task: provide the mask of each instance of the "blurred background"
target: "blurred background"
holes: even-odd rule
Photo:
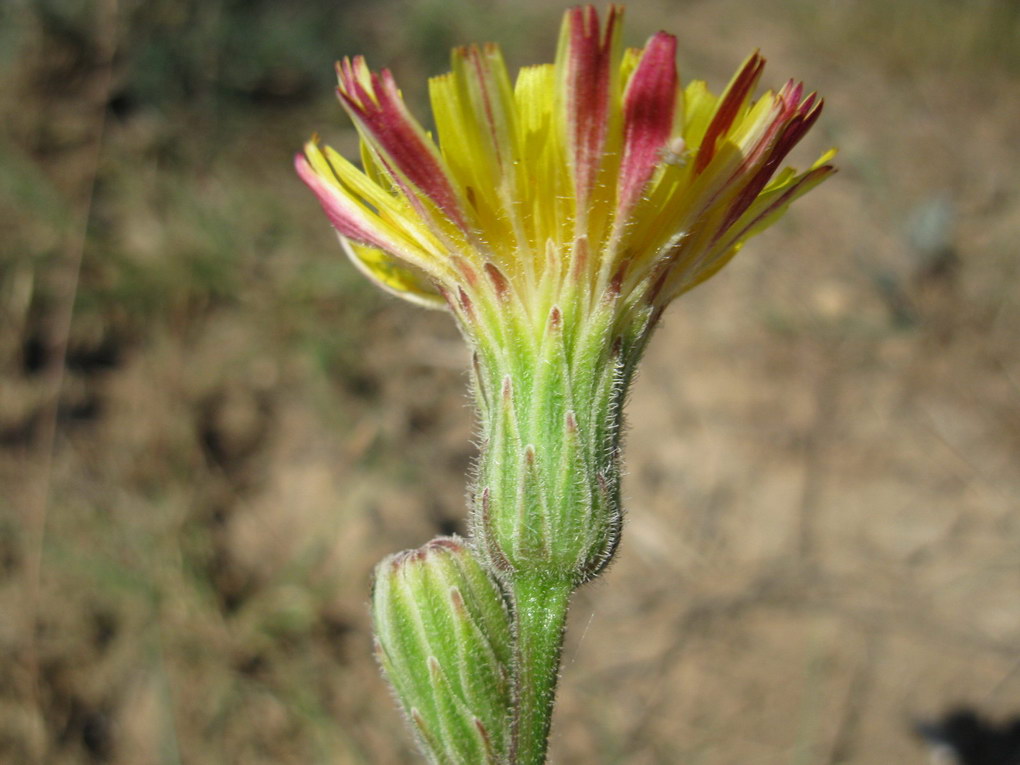
[[[349,154],[356,141],[332,93],[334,59],[363,51],[374,67],[391,66],[414,110],[425,119],[426,76],[445,71],[449,46],[479,40],[501,41],[511,66],[551,60],[562,6],[504,0],[8,0],[0,6],[0,755],[2,763],[412,763],[418,761],[370,654],[367,605],[371,567],[385,554],[464,528],[464,476],[474,453],[463,348],[450,319],[381,295],[348,266],[315,200],[293,175],[290,158],[313,131]],[[636,46],[661,27],[679,35],[681,74],[721,89],[745,55],[759,46],[768,60],[764,83],[777,86],[793,75],[826,96],[826,112],[793,161],[801,167],[835,144],[841,170],[718,276],[674,305],[654,340],[629,405],[626,535],[614,566],[575,598],[551,749],[556,763],[753,765],[924,762],[911,726],[964,704],[995,722],[1020,711],[1020,253],[1020,6],[1013,0],[640,0],[630,3],[624,40]]]

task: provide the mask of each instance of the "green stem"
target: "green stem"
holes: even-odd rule
[[[566,618],[572,587],[570,580],[550,578],[534,574],[523,574],[511,577],[509,584],[513,607],[515,632],[514,665],[514,701],[511,758],[512,765],[543,765],[545,761]]]

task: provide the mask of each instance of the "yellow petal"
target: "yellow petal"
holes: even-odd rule
[[[383,289],[397,296],[428,308],[442,309],[446,308],[446,303],[431,281],[424,273],[417,271],[394,259],[381,250],[354,242],[339,234],[341,246],[350,259],[361,272]]]

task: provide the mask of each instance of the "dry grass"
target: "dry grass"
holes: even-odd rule
[[[350,142],[315,70],[337,56],[366,47],[376,65],[393,60],[412,102],[449,44],[486,36],[517,46],[514,63],[550,56],[557,10],[522,13],[501,2],[451,7],[429,1],[343,9],[335,46],[326,51],[313,14],[265,21],[274,31],[247,60],[237,40],[203,60],[229,20],[184,1],[119,6],[110,93],[103,86],[102,32],[72,4],[40,3],[5,11],[0,146],[0,370],[0,760],[21,763],[391,763],[416,761],[369,654],[366,606],[370,568],[386,553],[462,527],[464,472],[472,455],[461,346],[449,321],[377,295],[344,264],[314,202],[289,171],[289,155],[313,128]],[[1016,241],[1020,238],[1018,18],[1007,1],[812,4],[804,1],[631,3],[630,43],[661,27],[680,34],[682,68],[719,86],[750,48],[764,49],[770,82],[801,75],[829,102],[811,150],[838,143],[842,171],[720,276],[670,310],[630,402],[626,538],[615,566],[577,596],[552,744],[556,763],[833,764],[923,761],[908,723],[961,702],[1000,716],[1015,711],[1020,693],[1020,355]],[[194,27],[196,53],[159,43]],[[65,357],[59,316],[76,293]],[[58,399],[49,394],[62,358],[67,364]],[[83,244],[82,272],[74,279],[73,254]],[[55,438],[46,436],[47,412],[56,412]],[[70,22],[58,30],[38,9]],[[86,237],[80,224],[92,189]]]

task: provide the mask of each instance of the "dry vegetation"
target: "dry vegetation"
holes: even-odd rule
[[[503,41],[514,64],[550,57],[560,8],[522,12],[509,2],[268,3],[34,0],[0,8],[0,620],[0,761],[15,763],[410,763],[416,761],[370,656],[366,604],[371,566],[386,553],[462,527],[464,474],[472,455],[462,349],[450,321],[376,294],[344,262],[313,199],[292,175],[289,156],[313,129],[351,147],[342,114],[328,97],[331,59],[364,50],[376,65],[392,62],[411,102],[422,102],[425,74],[440,71],[448,45],[481,37]],[[555,763],[753,765],[922,762],[909,723],[966,702],[995,717],[1020,709],[1020,303],[1017,296],[1020,230],[1020,19],[1011,0],[644,2],[630,7],[629,43],[663,27],[680,35],[682,74],[698,73],[718,88],[749,49],[763,48],[770,83],[796,74],[827,96],[827,111],[801,162],[829,143],[841,146],[840,172],[715,280],[674,306],[653,345],[630,404],[628,521],[618,563],[576,597],[553,743]]]

